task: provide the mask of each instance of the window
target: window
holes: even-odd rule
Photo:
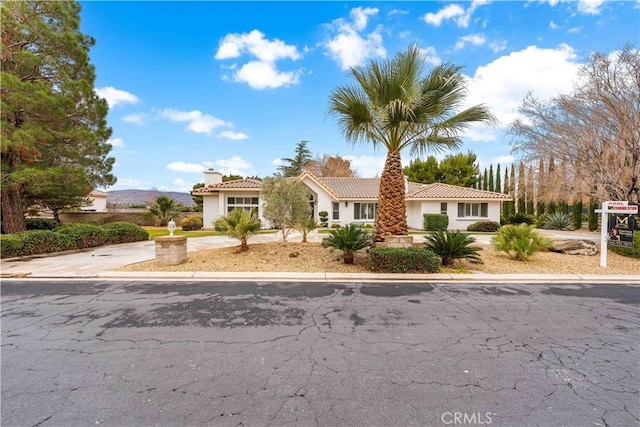
[[[227,212],[229,213],[236,209],[242,209],[248,211],[255,209],[257,215],[258,214],[259,206],[259,197],[227,197]]]
[[[339,220],[339,203],[334,202],[333,204],[332,202],[332,219],[335,220]]]
[[[377,208],[377,203],[354,203],[354,220],[374,220]]]
[[[484,218],[488,217],[488,203],[458,203],[458,217],[462,218],[467,217],[480,217]]]
[[[448,203],[444,202],[442,204],[441,202],[440,213],[446,215],[447,215],[447,204]]]

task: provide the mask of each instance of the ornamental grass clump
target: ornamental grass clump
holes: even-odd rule
[[[499,230],[492,240],[495,249],[501,252],[505,252],[511,259],[521,261],[527,261],[535,253],[551,245],[551,241],[543,237],[538,233],[534,231],[534,227],[524,224],[519,225],[506,225]]]
[[[476,263],[483,263],[478,253],[483,248],[476,246],[470,246],[477,240],[466,234],[457,231],[450,232],[437,231],[426,237],[425,248],[440,256],[442,261],[442,266],[449,266],[453,265],[456,259],[464,259]]]

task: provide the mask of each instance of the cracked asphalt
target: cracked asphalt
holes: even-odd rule
[[[7,281],[2,281],[1,422],[3,426],[186,426],[190,425],[411,426],[465,425],[522,426],[640,426],[640,287],[617,285],[515,285],[316,283],[261,283],[101,281]]]

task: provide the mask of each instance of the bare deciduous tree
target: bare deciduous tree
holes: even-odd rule
[[[630,46],[625,47],[609,55],[594,53],[582,68],[572,93],[544,101],[537,100],[532,94],[527,95],[519,110],[521,117],[511,124],[513,150],[526,161],[538,161],[551,155],[562,165],[557,171],[562,177],[548,176],[548,184],[563,187],[556,189],[562,192],[584,193],[602,200],[628,200],[637,201],[640,170],[640,51]]]
[[[356,177],[357,175],[351,167],[351,161],[338,155],[334,156],[329,156],[325,154],[315,156],[317,157],[313,160],[311,166],[308,168],[314,175],[324,177]]]

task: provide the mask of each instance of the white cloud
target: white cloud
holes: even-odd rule
[[[235,33],[227,34],[221,41],[214,58],[219,60],[234,59],[246,54],[257,59],[247,62],[238,68],[237,64],[223,67],[231,72],[232,80],[238,82],[247,83],[251,88],[258,89],[276,88],[298,83],[302,69],[285,72],[278,70],[275,62],[285,59],[296,61],[302,57],[296,46],[287,44],[278,39],[268,40],[263,33],[257,30],[240,34]],[[228,76],[224,76],[223,79],[230,80]]]
[[[153,181],[140,180],[131,178],[121,177],[119,175],[117,182],[111,189],[115,190],[118,189],[151,189],[153,186]]]
[[[357,172],[360,177],[374,177],[381,176],[384,166],[386,156],[367,156],[363,155],[359,156],[350,155],[343,156],[341,157],[351,161],[352,168]]]
[[[506,49],[507,45],[507,41],[505,40],[501,40],[503,41],[493,41],[489,43],[489,48],[495,53],[497,53]]]
[[[560,26],[556,24],[552,21],[551,22],[550,20],[549,25],[550,28],[556,30],[554,29],[559,29],[560,27]]]
[[[486,43],[486,37],[482,34],[468,34],[470,35],[463,36],[459,38],[454,47],[455,50],[459,50],[465,47],[466,44],[470,44],[476,46],[480,46]]]
[[[466,10],[457,4],[450,4],[444,7],[435,13],[427,13],[421,18],[428,24],[436,26],[440,26],[444,21],[451,20],[455,21],[456,25],[464,28],[468,27],[472,16],[477,7],[488,4],[490,0],[473,0],[470,5]]]
[[[196,133],[209,134],[216,128],[225,126],[226,127],[232,126],[231,123],[227,122],[208,114],[203,113],[197,110],[189,111],[183,111],[172,109],[157,110],[158,116],[173,122],[183,122],[188,123],[186,129]]]
[[[191,192],[193,188],[193,184],[187,182],[182,179],[178,178],[172,181],[173,186],[170,188],[168,188],[164,191],[170,191],[187,192],[187,193]]]
[[[140,99],[135,95],[125,91],[117,89],[113,87],[106,87],[102,88],[99,88],[95,90],[98,96],[105,98],[110,108],[120,104],[136,104],[140,102]]]
[[[179,172],[190,173],[202,173],[205,169],[204,165],[199,164],[180,162],[173,162],[166,165],[166,169],[173,171]]]
[[[122,138],[111,138],[109,139],[105,142],[113,147],[123,147],[125,146],[124,141]]]
[[[513,155],[503,155],[494,158],[488,163],[491,164],[509,164],[513,163],[515,159]]]
[[[442,64],[442,60],[437,54],[435,47],[431,46],[424,48],[420,48],[420,49],[422,53],[425,57],[426,62],[435,66]]]
[[[249,61],[233,74],[234,81],[244,83],[255,89],[271,89],[299,83],[299,76],[303,70],[299,70],[288,72],[281,72],[277,70],[275,64],[261,61]]]
[[[271,164],[275,166],[280,166],[282,163],[282,159],[280,158],[276,158],[271,161]]]
[[[604,0],[578,0],[578,11],[584,14],[600,14],[600,8],[604,2]]]
[[[496,116],[500,122],[499,127],[506,128],[517,116],[517,110],[528,91],[538,98],[545,99],[570,91],[580,65],[576,60],[576,55],[571,47],[565,44],[560,44],[556,49],[548,49],[530,46],[523,50],[514,52],[499,58],[484,66],[478,67],[469,81],[468,87],[467,106],[485,103]],[[498,131],[489,129],[484,126],[473,126],[464,134],[472,141],[490,141],[494,139]]]
[[[363,33],[369,23],[369,18],[378,14],[379,10],[376,8],[364,8],[358,7],[351,10],[350,14],[351,20],[348,21],[343,18],[336,19],[331,23],[326,26],[334,35],[326,41],[324,46],[330,57],[340,64],[341,69],[347,70],[352,67],[362,65],[369,59],[375,57],[385,57],[386,51],[382,44],[382,38],[379,27],[368,34]]]
[[[582,30],[582,26],[577,26],[579,27],[573,27],[568,29],[567,32],[573,34],[579,34]]]
[[[220,138],[235,140],[240,140],[247,139],[249,138],[246,134],[238,132],[228,131],[223,131],[217,136]]]
[[[136,114],[131,114],[123,117],[122,120],[123,122],[136,124],[142,126],[145,122],[148,116],[144,113],[134,113]]]
[[[251,164],[239,156],[235,156],[229,159],[220,159],[213,162],[216,170],[226,175],[230,175],[253,176],[258,173],[253,169]]]

